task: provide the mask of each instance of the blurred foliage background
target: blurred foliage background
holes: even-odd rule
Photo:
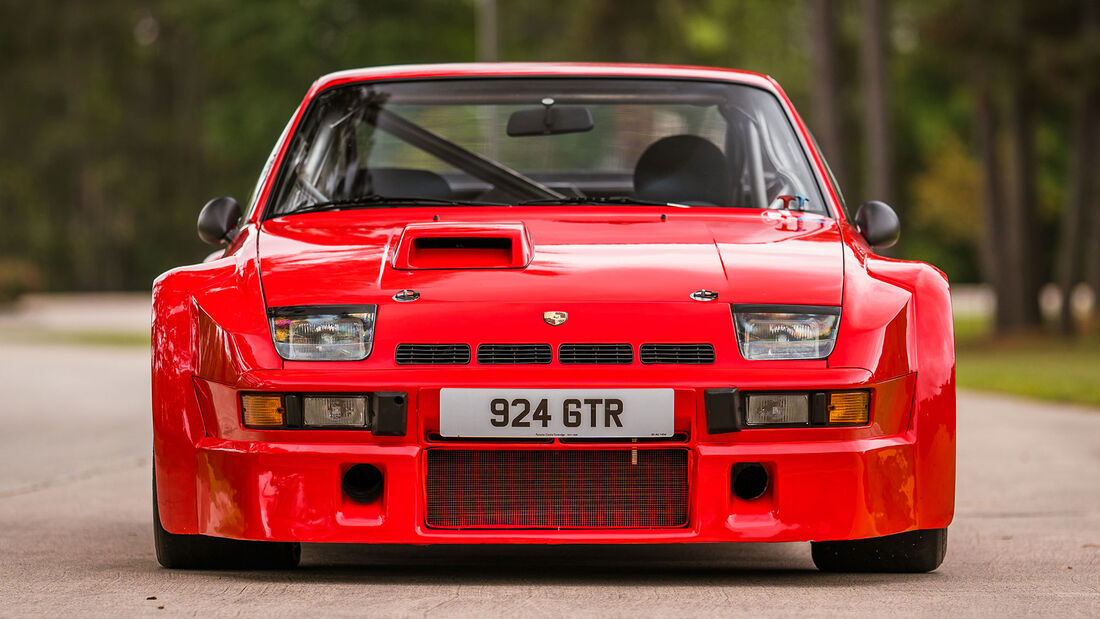
[[[790,0],[268,0],[262,1],[74,0],[0,1],[0,77],[5,93],[0,100],[0,295],[29,290],[144,290],[158,273],[177,265],[196,262],[208,252],[195,237],[195,219],[202,204],[216,194],[247,198],[268,152],[310,83],[325,72],[381,64],[486,60],[661,62],[743,68],[769,74],[784,86],[820,141],[846,193],[850,211],[866,199],[884,199],[900,211],[904,236],[892,255],[931,261],[958,282],[990,281],[998,299],[996,325],[1004,332],[1038,327],[1038,288],[1047,281],[1060,283],[1064,301],[1081,281],[1100,289],[1097,82],[1100,60],[1097,0]],[[1066,312],[1061,325],[1068,333],[1085,327]]]

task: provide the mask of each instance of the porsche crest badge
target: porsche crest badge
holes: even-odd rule
[[[563,311],[547,311],[543,313],[543,320],[548,324],[552,326],[557,326],[565,323],[568,318],[568,314]]]

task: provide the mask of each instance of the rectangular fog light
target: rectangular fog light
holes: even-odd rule
[[[829,424],[846,424],[863,425],[869,423],[869,394],[865,391],[853,391],[851,392],[835,392],[829,393],[827,412],[827,420]]]
[[[809,425],[809,395],[804,393],[796,394],[786,393],[784,394],[748,394],[746,400],[745,421],[747,426],[786,425]]]
[[[282,395],[266,395],[246,394],[241,396],[242,414],[244,425],[248,427],[280,427],[285,425],[285,410]]]
[[[368,411],[367,398],[363,396],[304,396],[303,401],[303,419],[304,425],[314,427],[350,427],[367,429],[371,427]]]

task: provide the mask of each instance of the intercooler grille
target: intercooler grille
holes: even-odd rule
[[[633,360],[633,350],[630,344],[560,344],[558,354],[560,363],[565,364],[631,364]]]
[[[479,364],[502,364],[506,365],[529,364],[549,364],[552,360],[552,347],[548,344],[480,344],[477,349],[477,360]]]
[[[643,344],[640,349],[640,359],[643,364],[713,364],[715,360],[715,353],[712,344]]]
[[[468,344],[399,344],[396,349],[395,356],[395,362],[400,365],[464,365],[470,362],[470,348]]]
[[[683,449],[568,450],[483,450],[431,449],[426,452],[427,525],[442,528],[666,528],[686,526],[688,521],[688,451]]]

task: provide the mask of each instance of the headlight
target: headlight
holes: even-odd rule
[[[371,353],[377,305],[358,305],[354,306],[306,306],[269,308],[268,313],[274,344],[279,355],[286,360],[329,361],[352,361],[366,359]]]
[[[840,313],[840,307],[820,306],[794,306],[734,305],[732,309],[740,352],[745,359],[758,360],[822,359],[828,357],[834,348]]]

